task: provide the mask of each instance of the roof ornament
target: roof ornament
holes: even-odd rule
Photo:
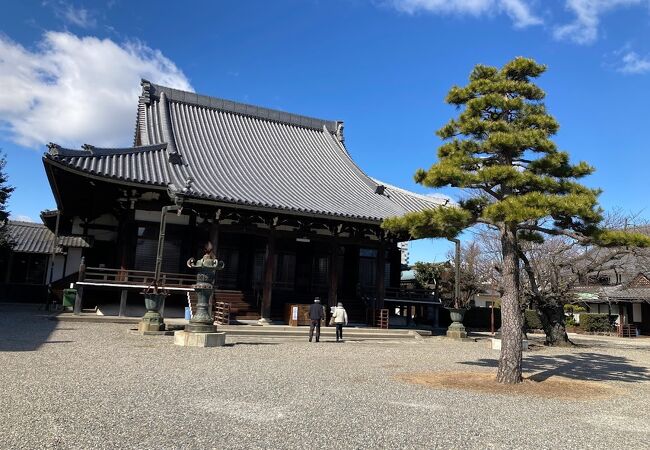
[[[147,105],[151,103],[151,99],[153,92],[153,87],[151,82],[145,79],[141,79],[142,92],[140,97],[139,98],[140,102]]]
[[[185,193],[191,192],[191,188],[194,181],[194,180],[190,175],[185,182],[185,185],[182,191]]]
[[[181,153],[173,152],[168,154],[168,162],[171,164],[178,165],[182,164],[182,158],[180,154]]]
[[[58,155],[61,149],[61,146],[55,143],[51,142],[47,144],[48,152],[52,155]]]
[[[336,124],[336,130],[335,135],[339,142],[344,143],[344,123],[341,121],[337,121]]]

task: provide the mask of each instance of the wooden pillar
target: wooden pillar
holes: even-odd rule
[[[219,244],[219,230],[219,221],[217,218],[212,225],[211,225],[209,233],[209,239],[213,247],[214,254],[218,257],[217,253]]]
[[[186,266],[184,262],[191,257],[195,258],[202,257],[202,253],[197,252],[198,248],[197,235],[198,235],[197,222],[197,214],[193,211],[189,210],[187,230],[182,239],[181,248],[181,262],[180,260],[181,271],[186,271]],[[200,244],[203,246],[204,242]]]
[[[10,250],[8,253],[8,258],[7,269],[4,278],[5,283],[9,284],[10,280],[10,277],[12,272],[13,258],[14,252]]]
[[[119,317],[123,317],[126,315],[126,311],[127,301],[128,291],[127,289],[123,289],[122,291],[121,289],[120,301],[119,314],[118,312]]]
[[[383,307],[385,295],[385,246],[382,239],[382,243],[379,245],[376,261],[376,302],[375,307],[378,309],[384,308]]]
[[[135,210],[129,209],[120,216],[118,218],[119,222],[118,229],[118,248],[120,270],[124,272],[120,275],[126,279],[126,271],[132,267],[133,259],[135,252],[136,243],[134,242],[136,233],[134,226],[135,224]]]
[[[73,313],[75,315],[80,315],[82,307],[83,290],[83,286],[76,285],[77,291]],[[85,272],[86,268],[85,263],[85,257],[82,257],[79,268],[78,277],[78,281],[83,281],[85,278]]]
[[[329,275],[329,289],[328,302],[329,306],[336,306],[338,299],[337,300],[338,284],[339,260],[339,247],[338,238],[335,237],[331,244],[330,256]]]
[[[263,290],[260,323],[271,323],[271,306],[274,274],[275,270],[275,235],[272,229],[268,237],[266,249]]]

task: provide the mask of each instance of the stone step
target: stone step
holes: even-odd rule
[[[309,327],[259,326],[227,325],[222,326],[217,326],[219,330],[231,335],[236,336],[277,337],[306,337],[309,333]],[[344,328],[343,334],[346,339],[355,340],[380,339],[384,340],[389,339],[415,339],[422,336],[430,336],[431,332],[424,330],[391,330],[367,328]],[[335,327],[321,327],[321,337],[335,337]]]

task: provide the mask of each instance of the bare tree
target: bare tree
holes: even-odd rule
[[[650,252],[646,249],[634,247],[609,247],[587,246],[563,236],[552,236],[542,241],[522,242],[518,252],[522,267],[521,287],[522,295],[522,310],[526,307],[537,310],[546,338],[546,344],[552,346],[567,346],[572,345],[566,332],[564,304],[576,302],[575,288],[580,285],[589,284],[590,277],[598,278],[600,273],[619,273],[631,270],[646,271],[650,266]],[[499,243],[497,235],[488,229],[476,234],[474,242],[482,249],[481,257],[485,273],[491,273],[494,286],[498,288],[500,284],[500,263],[496,249]],[[614,211],[605,217],[604,222],[609,230],[629,230],[650,234],[650,229],[639,214],[631,214],[620,211]]]

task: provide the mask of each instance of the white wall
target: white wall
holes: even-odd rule
[[[58,280],[58,279],[62,278],[62,274],[64,262],[64,255],[56,255],[54,261],[54,266],[53,271],[51,265],[51,255],[48,255],[47,259],[46,274],[46,284],[50,283],[50,272],[54,276],[52,277],[54,281]]]
[[[66,255],[56,254],[54,261],[54,267],[52,273],[54,282],[62,278],[78,271],[82,255],[82,248],[69,248],[67,252],[67,262],[66,259]],[[48,255],[47,261],[46,278],[46,284],[50,283],[50,274],[51,268],[50,263],[51,259],[51,255]],[[65,265],[65,274],[63,274],[64,267]]]

